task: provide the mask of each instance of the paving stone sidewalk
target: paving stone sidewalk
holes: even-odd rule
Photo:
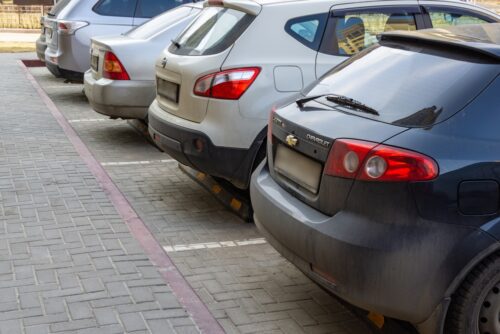
[[[197,333],[198,329],[137,243],[97,182],[22,72],[16,61],[19,55],[0,54],[0,166],[0,334],[83,333]]]

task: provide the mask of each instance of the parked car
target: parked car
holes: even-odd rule
[[[115,118],[128,118],[147,119],[147,112],[149,106],[156,96],[155,83],[155,62],[158,55],[173,38],[177,36],[202,9],[201,2],[177,7],[162,14],[123,35],[93,38],[91,44],[91,68],[84,74],[84,81],[85,93],[93,109],[99,113]]]
[[[90,60],[89,51],[91,38],[100,35],[114,35],[124,33],[132,28],[145,22],[154,16],[191,0],[67,0],[68,4],[58,13],[57,19],[45,18],[45,25],[47,48],[45,52],[46,66],[54,75],[73,80],[82,80],[84,72],[90,68]]]
[[[159,146],[178,161],[210,175],[226,179],[239,188],[247,189],[251,173],[265,155],[266,122],[270,109],[298,97],[302,90],[334,66],[359,51],[376,42],[378,33],[394,30],[410,30],[455,24],[498,22],[500,17],[493,12],[458,1],[380,1],[366,2],[354,0],[340,3],[334,0],[287,1],[239,0],[209,1],[201,14],[165,51],[156,64],[157,80],[157,96],[149,109],[149,131]]]
[[[312,279],[341,298],[363,309],[412,323],[423,333],[440,333],[446,322],[445,333],[463,334],[480,333],[499,333],[500,239],[500,130],[500,23],[435,29],[417,32],[394,32],[383,34],[379,45],[372,46],[332,70],[303,98],[270,114],[266,159],[253,174],[251,193],[255,223],[271,244]]]
[[[47,15],[41,16],[40,21],[41,29],[41,33],[36,42],[36,50],[37,56],[41,61],[45,61],[45,52],[47,45],[45,35],[45,18],[48,17],[54,20],[58,14],[69,2],[69,0],[59,0]]]

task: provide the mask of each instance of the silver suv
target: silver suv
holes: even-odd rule
[[[154,16],[184,3],[193,1],[187,0],[60,0],[59,5],[64,6],[55,19],[48,17],[44,20],[47,48],[45,52],[46,67],[55,75],[74,80],[82,80],[84,72],[90,68],[90,56],[89,51],[91,38],[100,35],[114,35],[123,33],[135,26],[140,25]]]

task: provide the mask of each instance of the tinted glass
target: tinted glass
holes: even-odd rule
[[[469,12],[465,12],[448,8],[450,9],[440,8],[428,8],[429,17],[430,17],[433,27],[437,28],[469,24],[481,24],[490,22],[492,21],[485,18],[481,18],[474,14]]]
[[[420,46],[376,46],[351,58],[334,69],[322,79],[320,85],[316,86],[308,95],[313,95],[326,93],[341,95],[356,100],[378,112],[378,116],[360,110],[339,105],[322,98],[317,101],[342,111],[383,122],[410,127],[425,127],[436,123],[449,117],[460,110],[480,93],[500,72],[500,63],[491,61],[462,58],[460,51],[428,49]]]
[[[174,24],[180,20],[190,15],[191,11],[197,12],[200,10],[189,7],[181,6],[160,15],[131,30],[124,35],[126,35],[132,38],[143,39],[149,38],[158,33],[165,30],[168,27]]]
[[[184,3],[193,2],[189,0],[138,0],[137,8],[135,14],[136,17],[145,18],[150,18],[171,9],[176,7]]]
[[[105,16],[132,17],[134,16],[137,0],[101,0],[94,6],[93,10],[98,14]]]
[[[314,40],[317,33],[319,24],[319,20],[318,19],[315,19],[311,20],[303,21],[301,22],[292,24],[289,29],[296,35],[300,38],[304,39],[309,42],[311,42]]]
[[[235,42],[255,17],[236,10],[219,7],[206,7],[200,14],[177,39],[177,45],[172,44],[169,51],[175,54],[188,55],[192,56],[213,54],[221,52]]]
[[[412,30],[416,30],[416,24],[414,14],[402,8],[392,7],[380,8],[344,11],[340,12],[334,12],[334,16],[330,21],[327,27],[327,31],[330,31],[323,43],[325,44],[320,51],[335,55],[346,56],[352,55],[360,51],[377,42],[377,35],[385,31],[402,30],[408,31]]]
[[[50,16],[56,16],[65,6],[71,2],[71,0],[59,0],[54,6],[48,14]]]
[[[319,46],[322,36],[324,30],[325,24],[327,18],[327,14],[310,15],[306,16],[292,19],[285,24],[285,31],[291,36],[303,44],[315,50],[317,50]]]

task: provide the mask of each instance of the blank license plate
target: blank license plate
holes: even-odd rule
[[[276,172],[284,176],[304,188],[313,193],[317,193],[321,176],[322,169],[322,165],[318,162],[290,149],[283,145],[278,145],[274,161],[274,168]]]
[[[179,85],[159,78],[157,80],[157,90],[158,94],[173,102],[178,103],[179,97]]]

